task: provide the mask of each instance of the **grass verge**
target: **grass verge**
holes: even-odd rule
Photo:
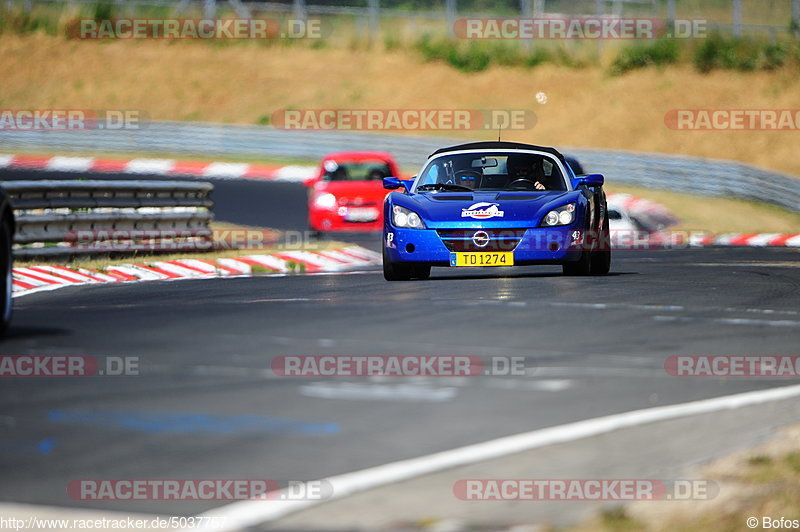
[[[639,502],[606,510],[587,522],[576,527],[569,528],[564,532],[621,532],[626,531],[649,532],[701,532],[711,530],[722,532],[735,532],[748,530],[747,520],[754,517],[758,519],[758,530],[769,528],[785,529],[790,527],[763,527],[763,516],[776,520],[783,518],[789,521],[800,519],[800,507],[797,503],[800,493],[800,426],[794,426],[784,430],[772,441],[720,459],[701,469],[696,477],[712,481],[720,487],[719,495],[709,500],[649,502]]]

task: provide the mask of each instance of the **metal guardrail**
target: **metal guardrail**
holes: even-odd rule
[[[15,256],[67,255],[106,252],[136,252],[146,250],[189,249],[202,242],[205,249],[212,234],[209,224],[213,216],[211,211],[213,204],[208,196],[213,189],[212,183],[179,181],[75,181],[38,180],[34,181],[8,181],[3,184],[15,213],[17,230],[14,238]]]
[[[279,157],[318,159],[331,152],[356,149],[390,151],[402,166],[420,166],[430,153],[442,146],[462,143],[466,140],[443,137],[337,131],[283,130],[262,126],[162,121],[149,123],[140,129],[65,131],[44,130],[36,131],[0,131],[0,149],[13,154],[15,149],[31,151],[141,153],[181,156],[274,158]],[[587,170],[604,174],[610,183],[669,190],[690,194],[738,198],[769,203],[800,212],[800,178],[737,162],[676,155],[562,147],[562,151],[576,157]]]

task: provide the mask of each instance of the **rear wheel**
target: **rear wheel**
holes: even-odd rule
[[[611,257],[610,240],[608,212],[606,208],[604,218],[603,229],[599,231],[597,245],[599,249],[592,252],[591,259],[590,273],[593,275],[604,275],[609,274],[611,262]]]
[[[12,312],[13,268],[12,247],[12,228],[7,220],[3,219],[0,229],[0,306],[0,335],[4,334],[8,328],[11,320]]]

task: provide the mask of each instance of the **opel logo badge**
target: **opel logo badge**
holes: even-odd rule
[[[482,230],[474,233],[472,237],[472,241],[477,247],[482,248],[486,247],[490,243],[490,238],[487,232]]]

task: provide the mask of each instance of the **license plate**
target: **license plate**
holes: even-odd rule
[[[345,220],[349,222],[371,222],[377,220],[378,216],[378,212],[376,209],[368,208],[350,208],[345,214]]]
[[[492,266],[513,266],[514,262],[513,252],[455,252],[450,254],[450,265],[454,267],[469,267]]]

